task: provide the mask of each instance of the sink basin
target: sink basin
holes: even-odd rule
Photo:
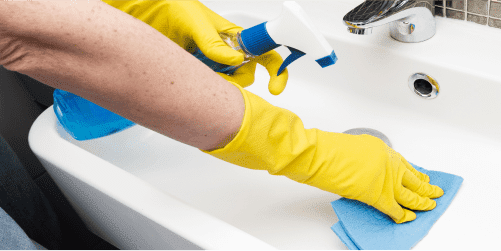
[[[290,77],[285,91],[279,96],[270,95],[267,88],[268,74],[264,68],[257,67],[255,83],[247,89],[277,106],[291,110],[301,117],[305,127],[337,132],[359,127],[373,128],[387,135],[394,148],[409,161],[424,168],[456,174],[464,178],[463,184],[451,205],[422,241],[416,245],[415,249],[492,249],[498,247],[497,239],[501,236],[501,217],[496,217],[501,204],[500,166],[497,156],[501,150],[501,116],[498,111],[501,107],[501,73],[498,69],[501,53],[492,41],[501,41],[501,31],[470,23],[437,17],[437,33],[431,40],[414,44],[399,43],[390,37],[387,26],[375,27],[371,36],[359,36],[348,33],[341,20],[344,15],[362,1],[298,1],[333,47],[339,59],[335,65],[323,69],[307,55],[288,66]],[[329,204],[340,196],[261,171],[250,170],[227,163],[207,155],[195,148],[178,142],[138,125],[110,136],[88,141],[76,141],[63,130],[51,107],[38,117],[30,130],[29,145],[91,231],[121,249],[347,249],[329,227],[339,221]],[[246,28],[276,17],[281,10],[281,2],[205,1],[207,6],[236,24]],[[436,99],[428,100],[416,96],[408,85],[409,76],[419,72],[433,76],[440,86],[440,92]],[[284,58],[290,53],[285,48],[277,48]]]

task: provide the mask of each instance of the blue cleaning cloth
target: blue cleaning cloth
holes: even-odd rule
[[[433,225],[445,211],[452,201],[460,187],[463,181],[462,177],[438,171],[429,171],[410,163],[414,168],[419,171],[430,176],[430,184],[439,186],[444,190],[444,194],[441,198],[434,199],[437,203],[436,208],[430,211],[415,211],[417,218],[413,221],[400,224],[397,224],[389,217],[373,207],[358,201],[344,198],[331,202],[333,208],[338,217],[339,221],[331,227],[345,245],[351,250],[376,249],[385,249],[383,250],[396,249],[402,250],[412,248],[427,234]]]

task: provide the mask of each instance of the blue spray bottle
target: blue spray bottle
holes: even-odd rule
[[[231,75],[240,67],[255,57],[261,55],[282,45],[287,47],[292,52],[284,61],[279,70],[277,76],[291,63],[306,54],[312,58],[323,68],[336,63],[337,58],[332,48],[320,32],[312,23],[309,18],[299,5],[293,1],[284,1],[283,10],[279,17],[271,21],[265,22],[244,30],[236,34],[220,33],[221,37],[229,46],[245,55],[243,63],[237,66],[231,66],[218,63],[209,59],[198,49],[192,54],[215,71]],[[113,134],[135,125],[135,123],[72,93],[57,89],[54,93],[54,111],[63,128],[74,138],[78,140],[84,140],[93,139]]]
[[[56,89],[53,94],[54,102],[53,109],[59,121],[65,130],[76,140],[85,140],[99,138],[121,131],[135,125],[135,123],[93,103],[72,93],[60,89]]]

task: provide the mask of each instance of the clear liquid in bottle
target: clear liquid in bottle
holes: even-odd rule
[[[228,75],[231,75],[242,66],[250,61],[255,56],[250,53],[242,46],[241,38],[241,34],[239,31],[237,34],[225,33],[219,33],[222,40],[230,47],[235,50],[244,54],[244,60],[242,64],[235,66],[227,65],[215,62],[204,55],[200,49],[196,48],[197,49],[191,54],[211,68],[214,72],[224,73]]]

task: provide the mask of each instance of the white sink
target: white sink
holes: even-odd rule
[[[342,16],[362,1],[298,1],[328,39],[339,59],[335,65],[322,70],[308,54],[289,66],[290,79],[285,90],[280,96],[269,95],[267,87],[268,76],[264,68],[258,67],[255,84],[247,89],[277,106],[291,110],[301,117],[306,127],[338,132],[357,127],[375,128],[387,135],[396,150],[411,162],[427,169],[451,173],[464,177],[464,182],[453,202],[424,239],[416,245],[415,249],[499,249],[497,240],[501,234],[501,217],[497,217],[501,202],[501,170],[498,155],[501,151],[500,109],[501,73],[498,69],[501,52],[496,44],[501,40],[501,30],[460,21],[437,18],[437,34],[430,40],[415,44],[405,44],[391,39],[386,26],[375,28],[371,36],[359,36],[348,33],[342,23]],[[250,170],[220,161],[196,149],[137,125],[127,130],[104,138],[81,142],[73,139],[61,128],[51,106],[34,122],[29,135],[29,145],[90,229],[120,249],[347,249],[330,228],[338,220],[330,205],[339,196],[262,171]],[[281,11],[281,2],[209,1],[206,5],[229,20],[246,28],[273,18]],[[429,74],[440,84],[440,93],[436,99],[428,100],[417,97],[408,87],[408,76],[418,72]],[[289,51],[279,47],[279,52],[285,57]]]

